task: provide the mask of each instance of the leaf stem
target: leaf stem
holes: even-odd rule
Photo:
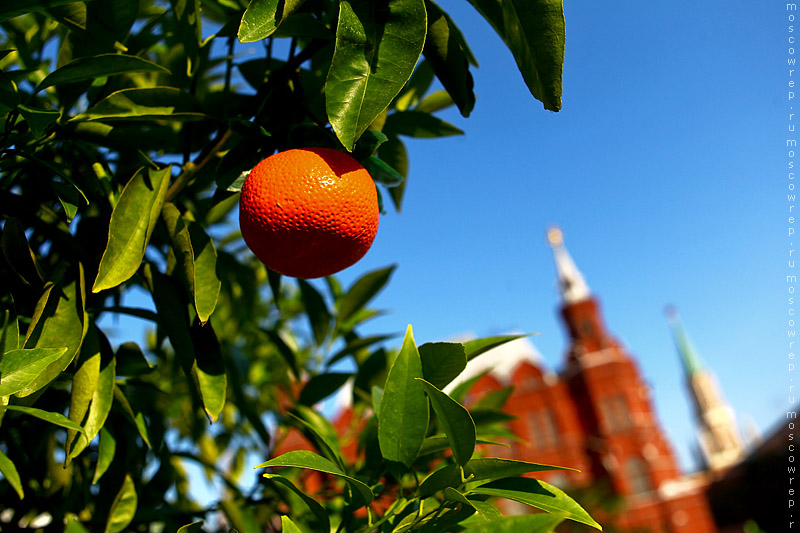
[[[230,129],[226,129],[224,132],[213,145],[213,147],[204,154],[200,154],[196,163],[190,162],[186,164],[183,171],[176,179],[170,187],[167,192],[165,201],[173,201],[191,181],[195,174],[204,168],[207,163],[221,151],[224,146],[231,137],[232,133]]]

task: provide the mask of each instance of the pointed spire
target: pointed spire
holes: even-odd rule
[[[581,273],[576,266],[564,245],[562,232],[557,226],[553,226],[547,231],[547,236],[549,243],[553,250],[559,281],[561,293],[563,300],[566,304],[575,303],[589,299],[591,296],[588,286]]]
[[[676,308],[670,305],[665,308],[665,313],[672,332],[673,337],[683,365],[685,373],[690,377],[703,368],[701,361],[685,331]]]

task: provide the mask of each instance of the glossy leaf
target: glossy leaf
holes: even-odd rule
[[[23,282],[35,288],[41,287],[43,283],[43,279],[37,267],[35,257],[29,246],[22,224],[18,218],[13,217],[9,217],[4,224],[0,243],[3,253],[8,264],[11,268]]]
[[[392,266],[370,272],[362,276],[352,284],[343,297],[339,306],[338,319],[339,323],[344,323],[374,298],[387,284],[396,266]]]
[[[118,533],[124,530],[131,522],[136,512],[138,499],[134,483],[129,474],[126,474],[121,488],[112,504],[108,519],[106,523],[105,533]]]
[[[470,493],[506,498],[552,513],[559,513],[567,518],[601,530],[601,526],[576,502],[559,489],[545,482],[530,478],[514,477],[515,478],[500,479],[472,489]]]
[[[315,531],[330,531],[330,523],[327,511],[315,500],[296,487],[291,481],[277,474],[264,474],[263,476],[269,480],[282,485],[286,487],[298,496],[307,506],[315,518],[315,523],[311,524],[316,526]]]
[[[81,348],[77,363],[77,368],[73,375],[69,411],[69,419],[78,425],[82,423],[87,412],[91,401],[97,389],[100,371],[101,359],[99,337],[96,327],[92,326],[88,331]],[[65,447],[68,464],[70,459],[70,449],[76,436],[76,431],[68,431]]]
[[[290,518],[285,515],[281,515],[281,521],[282,531],[285,533],[302,533],[301,529],[292,522]]]
[[[223,363],[219,342],[211,324],[200,325],[199,321],[195,321],[190,330],[191,339],[194,346],[195,363],[193,368],[205,411],[211,422],[216,422],[225,405],[227,390],[227,377]]]
[[[72,118],[70,122],[85,121],[148,121],[152,120],[191,121],[203,120],[207,118],[196,106],[191,96],[175,88],[167,87],[153,87],[151,88],[138,88],[124,89],[111,94],[84,112]]]
[[[292,467],[309,469],[326,473],[342,478],[345,481],[359,494],[362,501],[360,503],[365,505],[371,503],[373,499],[372,490],[362,482],[343,473],[335,464],[313,452],[302,450],[296,451],[291,451],[254,467],[255,468],[280,467]]]
[[[339,436],[331,423],[326,420],[323,416],[312,409],[302,405],[300,405],[295,408],[299,416],[289,413],[289,416],[293,418],[299,425],[298,427],[304,432],[322,453],[326,458],[333,462],[342,470],[346,467],[342,458],[342,454],[339,440]]]
[[[427,343],[420,346],[419,350],[424,378],[429,382],[440,389],[445,387],[465,369],[467,361],[464,347],[461,343],[441,342]]]
[[[194,271],[193,294],[194,304],[201,324],[205,324],[215,310],[221,286],[221,282],[217,273],[217,253],[213,242],[199,224],[189,221],[188,227],[194,258]]]
[[[454,458],[459,465],[465,465],[471,458],[474,452],[476,441],[476,432],[475,425],[468,410],[426,380],[419,379],[430,399],[438,421],[448,439]]]
[[[428,0],[426,4],[428,16],[428,32],[423,53],[431,65],[437,77],[456,104],[462,116],[468,117],[475,105],[474,82],[469,69],[469,62],[468,57],[463,48],[466,43],[451,18],[434,3]]]
[[[75,457],[83,451],[86,447],[98,434],[104,426],[113,403],[116,387],[115,383],[116,373],[116,361],[112,354],[104,353],[101,340],[101,361],[100,370],[92,397],[84,427],[86,439],[78,439],[70,452],[70,457]],[[110,352],[110,346],[106,349]]]
[[[96,484],[111,465],[115,455],[116,447],[116,441],[112,434],[104,426],[100,431],[99,445],[98,450],[98,456],[94,474],[92,481],[92,484]]]
[[[17,493],[20,499],[24,499],[24,493],[20,477],[14,464],[3,452],[0,448],[0,471],[5,479]]]
[[[375,156],[371,156],[363,162],[365,168],[376,183],[379,183],[387,187],[396,187],[401,184],[405,179],[403,175],[393,168],[387,163],[381,159]]]
[[[393,113],[388,117],[383,130],[392,135],[403,135],[415,138],[435,138],[459,135],[463,135],[463,131],[455,126],[435,116],[425,112],[412,110]]]
[[[301,405],[312,406],[339,390],[353,375],[349,373],[327,373],[314,376],[306,383],[301,392],[298,400]]]
[[[169,73],[168,69],[160,65],[136,56],[117,54],[102,54],[94,56],[79,58],[72,61],[57,69],[45,77],[36,87],[36,93],[48,87],[96,79],[96,78],[134,72],[154,72]]]
[[[468,528],[464,533],[518,533],[524,531],[540,533],[551,533],[567,517],[557,514],[540,514],[513,516],[507,516]]]
[[[18,349],[7,352],[0,357],[0,396],[7,396],[18,392],[24,389],[40,375],[51,364],[57,361],[67,352],[68,348],[48,348]]]
[[[409,79],[422,51],[427,27],[424,0],[341,0],[340,5],[335,51],[327,78],[325,92],[328,117],[338,138],[348,150],[352,150],[355,142],[379,114],[383,112]]]
[[[465,478],[472,476],[470,480],[472,483],[514,476],[532,472],[555,470],[575,470],[570,468],[508,459],[494,458],[476,458],[467,462],[463,468]],[[458,465],[450,465],[434,472],[421,482],[418,495],[422,497],[428,496],[447,487],[458,487],[462,482],[461,473]]]
[[[310,325],[317,345],[322,345],[329,332],[331,323],[331,316],[326,304],[322,296],[313,285],[302,279],[298,279],[298,283],[300,288],[303,302]]]
[[[422,383],[415,378],[423,378],[420,357],[414,340],[411,326],[409,326],[399,353],[390,367],[379,409],[379,428],[378,432],[380,448],[385,459],[401,463],[410,468],[416,459],[428,428],[429,414],[428,401],[424,393]]]
[[[468,499],[469,505],[476,509],[479,514],[487,521],[491,521],[499,519],[503,517],[502,513],[492,504],[488,502],[475,499]]]
[[[532,94],[544,104],[545,109],[556,111],[561,110],[562,80],[562,71],[564,58],[565,32],[563,5],[561,0],[512,0],[500,2],[496,0],[468,0],[490,22],[512,52],[525,82]]]
[[[510,335],[490,337],[472,340],[463,343],[468,361],[490,350],[508,342],[531,335],[527,334],[521,334],[519,335]]]
[[[0,406],[0,412],[7,410],[16,411],[35,417],[55,425],[83,433],[83,428],[60,413],[49,412],[41,409],[17,405],[7,405],[5,406]]]
[[[305,1],[303,0],[251,0],[242,18],[238,31],[238,38],[240,42],[245,43],[261,40],[273,34],[281,23]]]
[[[101,260],[98,275],[95,281],[92,291],[96,293],[116,286],[130,278],[138,269],[144,256],[145,251],[161,210],[169,181],[170,167],[159,170],[147,170],[141,169],[132,177],[123,190],[111,217],[108,243]]]

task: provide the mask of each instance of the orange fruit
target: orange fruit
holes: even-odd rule
[[[368,171],[348,154],[329,148],[304,148],[284,151],[266,158],[253,168],[243,183],[240,200],[240,227],[244,240],[255,256],[271,269],[285,275],[300,278],[316,278],[336,273],[352,265],[364,256],[371,246],[377,232],[379,220],[379,207],[375,185]]]

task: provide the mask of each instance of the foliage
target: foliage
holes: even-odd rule
[[[233,219],[242,175],[273,152],[299,146],[325,146],[352,151],[400,210],[408,165],[403,137],[431,138],[462,133],[434,113],[453,104],[467,117],[475,104],[471,73],[477,62],[450,16],[430,0],[191,0],[27,0],[6,0],[0,7],[0,205],[2,214],[0,406],[0,521],[67,531],[191,531],[235,528],[239,531],[457,531],[549,531],[565,518],[597,526],[581,507],[558,489],[524,476],[548,466],[482,457],[484,448],[504,434],[491,416],[481,422],[443,389],[464,369],[467,361],[503,339],[464,344],[415,344],[410,327],[398,353],[384,348],[388,335],[364,336],[357,329],[378,313],[367,306],[391,278],[393,267],[367,273],[345,290],[334,277],[322,283],[284,279],[263,267],[245,248]],[[511,50],[532,93],[550,110],[559,110],[564,28],[560,1],[471,0]],[[351,445],[312,407],[347,384],[352,383],[352,411],[359,438]],[[509,498],[548,512],[522,517],[502,517],[494,498]],[[119,319],[144,321],[151,330],[143,346],[114,329]],[[201,503],[201,476],[215,482],[211,504]],[[309,449],[286,449],[294,435],[302,435]],[[264,476],[247,475],[258,462]],[[312,492],[312,474],[323,484]]]

